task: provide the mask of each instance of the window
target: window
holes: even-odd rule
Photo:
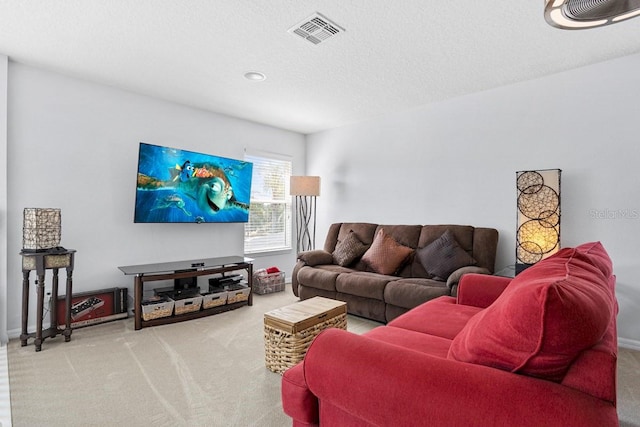
[[[253,163],[253,171],[250,204],[249,221],[245,225],[244,252],[249,253],[265,252],[291,249],[292,222],[291,217],[291,198],[289,194],[289,182],[291,174],[291,161],[274,155],[269,157],[245,154],[245,160]]]

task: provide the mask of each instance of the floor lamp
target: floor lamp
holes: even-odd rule
[[[320,176],[291,176],[290,185],[290,195],[295,196],[296,212],[297,253],[315,249],[316,210],[316,199],[320,194]],[[313,219],[313,225],[310,224]]]
[[[558,251],[560,247],[560,192],[561,172],[559,168],[533,171],[521,171],[516,173],[518,194],[517,205],[518,210],[516,238],[516,275],[528,267]]]

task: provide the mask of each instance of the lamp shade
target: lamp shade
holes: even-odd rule
[[[57,208],[25,208],[23,214],[23,250],[27,251],[36,252],[45,251],[60,245],[61,235],[61,210]]]
[[[549,169],[548,170],[528,171],[517,172],[517,183],[518,195],[517,204],[518,210],[516,240],[516,273],[520,272],[529,266],[551,255],[560,249],[560,183],[561,169]]]
[[[290,181],[290,194],[296,196],[320,196],[320,176],[291,176]]]

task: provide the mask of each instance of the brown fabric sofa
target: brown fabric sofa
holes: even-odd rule
[[[381,225],[369,223],[335,223],[330,226],[323,249],[300,253],[292,274],[292,287],[294,294],[304,300],[316,296],[320,296],[345,301],[349,313],[386,323],[420,304],[443,295],[456,295],[458,282],[464,273],[492,274],[494,270],[498,238],[498,230],[464,225]],[[363,253],[346,263],[341,255],[347,242],[361,243]],[[396,270],[389,274],[388,260],[403,258]],[[442,274],[459,265],[443,278],[433,273]]]

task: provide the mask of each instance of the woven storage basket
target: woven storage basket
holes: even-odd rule
[[[174,300],[174,311],[175,315],[185,314],[187,313],[196,312],[201,309],[202,301],[202,296],[198,295],[193,297],[177,299]]]
[[[264,335],[265,343],[265,363],[268,368],[274,372],[282,374],[287,369],[302,361],[312,341],[321,331],[332,327],[346,330],[347,324],[347,319],[346,314],[342,314],[302,331],[293,334],[265,325]]]
[[[261,295],[271,293],[282,291],[285,289],[285,273],[281,272],[267,273],[266,270],[261,270],[253,274],[253,292]]]
[[[239,285],[232,287],[228,290],[227,297],[227,303],[230,304],[239,302],[244,301],[248,301],[249,295],[251,291],[247,286],[242,285],[242,286]]]
[[[159,318],[168,317],[172,315],[174,308],[174,301],[168,298],[164,297],[158,297],[156,296],[142,302],[142,319],[146,321],[155,319]]]
[[[266,314],[264,329],[265,353],[265,363],[267,368],[274,372],[282,374],[287,369],[295,365],[303,359],[313,339],[322,331],[328,328],[334,328],[347,329],[346,304],[322,298],[323,300],[330,301],[334,304],[342,304],[322,311],[310,312],[309,316],[292,325],[278,325],[276,320],[274,325],[273,318],[269,319],[267,317],[271,312]],[[316,322],[310,326],[300,330],[295,327]],[[297,307],[307,302],[303,300]],[[295,307],[295,304],[287,307]],[[318,319],[322,321],[314,322]]]
[[[221,292],[210,292],[202,293],[202,308],[207,309],[227,304],[227,295],[228,297],[226,290]]]

